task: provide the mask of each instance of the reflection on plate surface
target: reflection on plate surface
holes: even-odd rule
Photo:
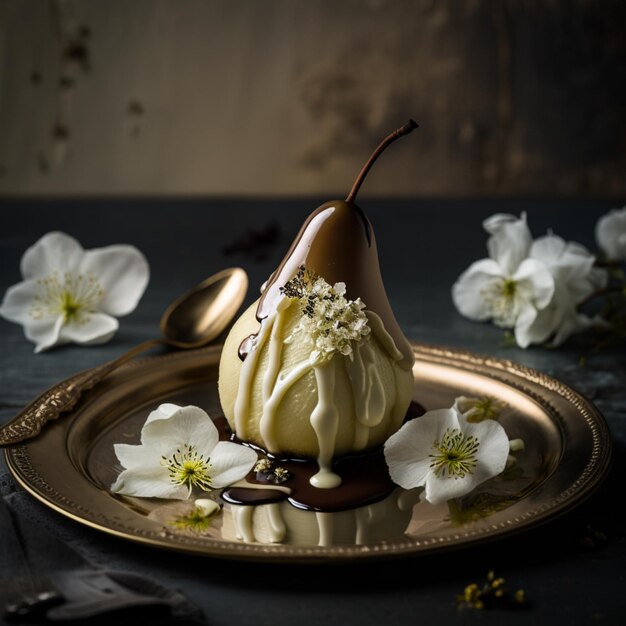
[[[330,513],[300,510],[286,501],[255,506],[234,505],[219,499],[223,511],[207,519],[189,503],[114,496],[107,491],[120,469],[113,451],[114,442],[136,443],[147,414],[162,402],[198,405],[214,416],[221,415],[217,393],[217,374],[220,346],[138,360],[118,371],[90,392],[72,411],[47,427],[39,437],[6,450],[7,462],[14,476],[28,491],[54,509],[82,523],[134,541],[201,554],[246,560],[305,561],[364,558],[423,553],[458,547],[520,531],[568,509],[597,488],[608,468],[612,446],[606,423],[595,407],[573,390],[553,378],[514,363],[453,350],[415,344],[415,400],[428,410],[449,406],[457,395],[490,396],[507,403],[499,418],[510,439],[523,438],[527,450],[517,455],[518,463],[498,477],[487,482],[466,497],[436,507],[419,499],[419,492],[397,489],[385,498],[362,508]]]

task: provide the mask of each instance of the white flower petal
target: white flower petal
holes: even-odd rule
[[[406,423],[395,433],[386,440],[384,447],[384,454],[391,478],[393,482],[406,489],[423,486],[430,471],[434,443],[439,440],[448,428],[454,429],[459,427],[457,410],[452,409],[441,409],[429,411],[420,417],[411,420]]]
[[[106,294],[98,306],[104,312],[117,317],[128,314],[135,309],[148,284],[149,278],[149,266],[143,254],[133,246],[127,245],[114,245],[108,247],[86,251],[77,269],[79,274],[95,276]]]
[[[566,247],[566,243],[561,237],[551,234],[536,239],[531,246],[529,256],[543,263],[548,266],[557,262],[561,257],[565,251]]]
[[[59,337],[63,343],[72,342],[87,345],[92,345],[105,343],[110,340],[117,330],[119,325],[116,319],[108,315],[101,313],[93,312],[84,315],[79,319],[73,319],[69,322],[61,326]]]
[[[479,484],[490,478],[499,474],[504,470],[509,452],[509,440],[505,430],[501,424],[494,420],[486,420],[476,423],[465,422],[461,428],[467,436],[474,436],[480,443],[477,455],[477,464],[475,472]]]
[[[566,289],[573,303],[579,302],[596,290],[604,287],[608,281],[608,272],[603,269],[594,267],[596,257],[583,246],[575,242],[566,242],[558,236],[549,235],[535,241],[532,246],[530,256],[544,263],[554,277],[555,281],[562,284]]]
[[[114,444],[114,451],[118,460],[124,469],[155,469],[160,466],[160,457],[157,451],[147,446],[142,445],[120,444]]]
[[[492,236],[487,240],[488,255],[501,266],[505,274],[509,276],[515,272],[520,264],[528,255],[532,240],[532,236],[526,222],[526,214],[522,213],[521,218],[506,214],[496,214],[483,222],[484,229]]]
[[[169,481],[169,477],[166,468],[160,467],[158,472],[156,469],[145,469],[125,470],[119,474],[116,481],[111,487],[111,492],[129,496],[155,498],[182,499],[189,497],[189,489],[184,486],[173,484]]]
[[[532,294],[531,300],[535,307],[541,309],[547,306],[552,298],[555,288],[555,282],[553,277],[548,268],[542,263],[533,259],[525,259],[520,265],[513,278],[522,288],[526,287],[531,295]]]
[[[170,449],[174,450],[186,444],[192,445],[199,454],[207,457],[211,454],[219,439],[217,428],[206,412],[197,406],[184,406],[175,411],[166,419],[154,419],[145,425],[142,430],[141,437],[142,444],[159,448],[166,446]]]
[[[234,483],[244,478],[253,467],[257,460],[258,456],[256,452],[249,447],[229,442],[221,441],[215,447],[211,455],[210,460],[211,485],[215,488],[222,488]]]
[[[35,298],[39,291],[37,280],[32,279],[10,286],[5,293],[2,304],[0,307],[0,315],[9,321],[15,322],[24,325],[31,323],[34,319],[31,310]]]
[[[390,476],[393,482],[404,489],[410,489],[425,486],[427,480],[431,473],[431,464],[432,460],[428,456],[418,459],[406,454],[406,450],[400,450],[392,447],[393,455],[387,462]]]
[[[61,330],[63,326],[63,319],[60,317],[56,318],[47,318],[29,323],[24,329],[25,337],[36,344],[34,352],[39,353],[48,349],[56,345],[67,343],[68,342],[60,337]]]
[[[531,305],[527,304],[520,310],[516,323],[514,333],[517,345],[522,348],[526,348],[530,345],[540,343],[549,337],[554,330],[553,317],[554,310],[549,308],[540,312]]]
[[[0,311],[0,315],[9,321],[22,324],[25,336],[36,345],[34,352],[38,353],[64,342],[59,340],[59,334],[64,321],[61,315],[46,315],[38,319],[33,316],[32,309],[34,299],[38,292],[38,285],[36,280],[28,280],[12,286],[6,291]]]
[[[151,422],[155,420],[162,419],[167,419],[171,417],[174,413],[182,408],[181,406],[176,404],[170,403],[162,403],[158,408],[154,410],[149,414],[144,426]]]
[[[439,476],[431,472],[426,482],[425,497],[431,504],[439,504],[451,499],[463,496],[470,492],[479,484],[475,473],[468,474],[461,478],[452,478]]]
[[[626,260],[626,206],[620,209],[613,209],[598,220],[595,233],[597,245],[606,255],[609,259],[617,261]]]
[[[26,338],[36,344],[35,353],[39,353],[59,344],[68,342],[59,337],[63,322],[61,314],[45,314],[41,317],[35,317],[32,312],[32,307],[39,288],[36,280],[28,280],[10,287],[5,294],[3,302],[0,308],[0,315],[10,321],[21,324]]]
[[[21,262],[21,269],[22,275],[26,280],[39,277],[44,277],[56,271],[62,273],[77,266],[84,253],[83,249],[76,239],[62,232],[54,231],[43,236],[24,253]]]
[[[452,298],[455,305],[461,314],[470,319],[478,321],[485,321],[491,317],[491,309],[484,295],[484,291],[489,289],[493,284],[503,278],[502,268],[493,259],[483,259],[474,263],[464,272],[460,276],[452,288]]]

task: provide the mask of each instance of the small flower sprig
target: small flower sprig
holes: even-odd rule
[[[274,462],[268,458],[264,457],[258,461],[253,468],[256,473],[256,478],[265,482],[270,482],[276,484],[281,484],[289,480],[291,477],[290,471],[281,466],[275,466]]]
[[[596,256],[579,243],[566,241],[551,232],[533,240],[524,212],[520,218],[506,214],[496,214],[484,221],[482,225],[490,236],[487,241],[488,257],[475,262],[459,276],[452,289],[452,301],[463,316],[476,321],[489,321],[506,330],[506,337],[519,347],[526,348],[531,345],[560,346],[573,334],[593,329],[610,335],[612,340],[626,338],[626,276],[622,265],[626,258],[626,207],[610,212],[601,218],[596,225],[596,240],[600,253]],[[605,305],[602,311],[589,311],[588,304],[603,297]]]
[[[281,292],[287,297],[299,300],[302,316],[299,323],[285,340],[285,343],[290,343],[301,334],[305,340],[313,346],[310,357],[311,363],[316,364],[326,361],[337,353],[351,357],[353,351],[352,342],[359,341],[371,333],[367,317],[364,311],[365,305],[359,297],[354,301],[345,299],[346,288],[345,283],[339,282],[331,285],[302,265],[296,275],[281,288]]]

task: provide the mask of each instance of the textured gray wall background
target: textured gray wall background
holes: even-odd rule
[[[371,174],[361,193],[375,195],[514,195],[626,197],[626,2],[615,0],[307,0],[225,1],[185,0],[0,0],[0,192],[15,194],[82,194],[345,195],[363,162],[381,138],[412,116],[422,128],[390,149]]]

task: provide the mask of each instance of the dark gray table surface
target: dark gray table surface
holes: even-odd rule
[[[391,200],[363,198],[359,203],[372,220],[377,235],[383,276],[397,319],[410,339],[510,359],[553,375],[592,399],[607,419],[615,439],[615,456],[609,477],[591,498],[566,515],[511,538],[438,556],[353,565],[307,566],[238,563],[181,555],[148,548],[100,533],[60,516],[24,493],[21,514],[30,515],[97,562],[148,574],[164,584],[180,590],[203,608],[210,624],[356,624],[360,625],[440,623],[619,624],[626,618],[626,563],[625,516],[616,507],[624,492],[626,433],[626,369],[624,345],[594,353],[582,336],[557,349],[534,347],[524,350],[504,345],[501,331],[491,325],[474,323],[461,317],[452,304],[449,287],[471,262],[487,255],[481,220],[496,212],[527,213],[535,237],[550,229],[595,251],[593,231],[596,220],[616,203],[578,199],[570,201],[500,199],[478,200]],[[9,419],[40,392],[76,372],[111,359],[143,340],[157,336],[160,315],[171,300],[210,274],[227,266],[239,265],[248,271],[251,286],[246,302],[256,299],[258,287],[275,267],[306,215],[327,198],[295,199],[122,199],[22,200],[6,198],[0,201],[0,290],[20,281],[19,262],[24,250],[49,230],[62,230],[76,237],[86,249],[117,243],[132,243],[145,253],[151,268],[151,281],[136,311],[120,320],[120,330],[111,342],[100,347],[66,346],[37,356],[17,325],[0,320],[0,423]],[[489,568],[506,578],[512,588],[523,587],[531,603],[526,611],[458,611],[454,597],[470,582],[483,580]],[[275,222],[279,235],[265,247],[246,250],[249,230],[263,231]],[[607,538],[588,547],[590,528]],[[584,367],[579,364],[580,356],[588,357]],[[7,471],[2,459],[0,473]]]

